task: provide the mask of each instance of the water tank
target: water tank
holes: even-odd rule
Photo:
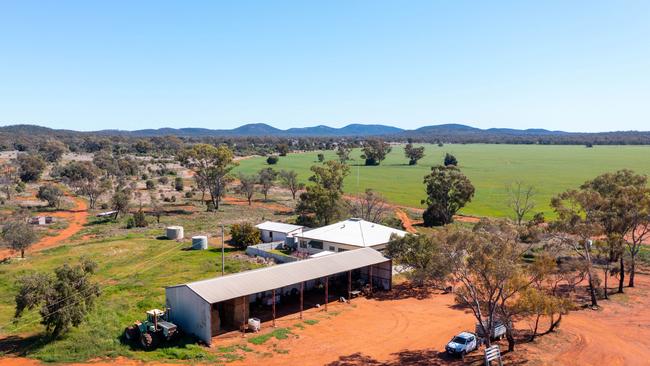
[[[181,226],[171,226],[166,228],[166,237],[171,240],[180,240],[184,238],[184,234],[183,227]]]
[[[192,248],[195,250],[204,250],[208,248],[208,240],[207,236],[193,236],[192,239]]]

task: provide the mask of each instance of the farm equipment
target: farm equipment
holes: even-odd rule
[[[146,311],[147,319],[143,321],[138,321],[125,329],[124,334],[125,338],[130,341],[138,340],[144,349],[150,349],[155,347],[161,340],[169,341],[177,332],[177,326],[174,324],[168,321],[168,310],[163,311],[158,309]]]

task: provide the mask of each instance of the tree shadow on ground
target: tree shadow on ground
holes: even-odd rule
[[[429,298],[433,295],[447,294],[443,291],[426,284],[419,286],[410,282],[406,282],[399,284],[393,286],[392,290],[388,291],[377,291],[373,293],[373,299],[382,301],[387,300],[397,300],[411,298],[422,300]]]
[[[392,359],[388,361],[380,361],[361,353],[356,353],[339,357],[339,359],[328,364],[325,366],[428,366],[451,365],[474,365],[476,366],[484,364],[483,351],[476,351],[468,355],[463,359],[459,357],[450,356],[444,352],[428,349],[423,350],[404,350],[391,354]],[[509,357],[507,352],[503,352],[503,357],[506,364],[511,365],[524,365],[528,361]]]
[[[22,357],[39,349],[45,346],[55,339],[51,337],[43,334],[30,335],[32,336],[23,337],[15,335],[8,336],[4,338],[0,338],[0,355],[10,355]]]

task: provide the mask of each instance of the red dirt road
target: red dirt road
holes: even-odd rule
[[[86,202],[82,199],[75,196],[74,201],[75,205],[73,209],[64,211],[59,211],[47,214],[47,215],[66,219],[68,222],[68,227],[60,231],[54,236],[46,236],[42,238],[28,249],[26,253],[35,252],[57,246],[71,237],[82,229],[87,220],[88,215]],[[12,255],[12,250],[4,249],[0,251],[0,258],[8,257]]]
[[[234,366],[262,364],[266,366],[293,365],[317,366],[326,365],[349,366],[371,365],[376,366],[460,364],[440,356],[444,345],[452,335],[462,330],[472,330],[474,322],[472,315],[454,308],[453,295],[436,294],[425,298],[416,293],[409,297],[398,299],[355,299],[352,304],[330,303],[329,314],[313,308],[306,312],[305,318],[319,320],[315,325],[303,324],[304,329],[291,328],[293,335],[283,340],[272,339],[261,345],[246,344],[255,352],[242,353],[246,359],[229,364]],[[584,310],[573,312],[565,317],[557,333],[539,337],[535,343],[517,345],[516,353],[507,355],[505,365],[526,363],[532,365],[574,366],[583,365],[650,365],[650,275],[637,275],[638,288],[626,290],[625,296],[615,295],[611,301],[601,301],[602,311]],[[88,363],[97,366],[142,366],[141,362],[121,358]],[[40,362],[19,358],[0,359],[0,366],[18,365],[41,366]],[[245,342],[239,335],[216,340],[215,348]],[[292,314],[278,320],[278,327],[291,327],[300,322],[297,314]],[[479,364],[480,353],[474,352],[470,357]],[[519,321],[518,328],[525,328],[527,324]]]
[[[524,345],[525,352],[530,352],[533,359],[537,359],[541,365],[564,365],[568,366],[589,365],[650,365],[650,277],[646,275],[636,275],[637,287],[633,289],[626,289],[626,295],[615,295],[612,301],[601,301],[602,310],[598,311],[588,310],[573,312],[566,316],[561,325],[559,334],[540,338],[540,344],[530,345]]]

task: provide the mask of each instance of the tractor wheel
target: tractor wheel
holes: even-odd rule
[[[144,349],[148,349],[152,348],[154,344],[154,340],[152,335],[151,334],[147,332],[148,333],[142,333],[140,337],[140,342],[142,346]]]
[[[133,326],[126,327],[124,331],[124,335],[126,340],[130,341],[136,338],[137,334],[137,330],[135,326],[131,325]]]

